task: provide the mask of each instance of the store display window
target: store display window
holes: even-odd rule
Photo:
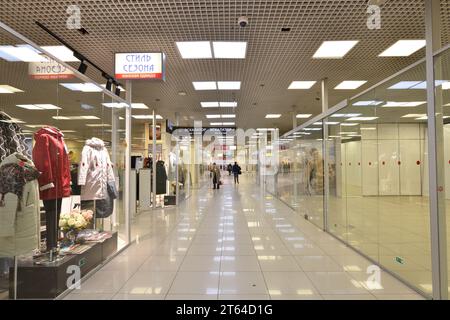
[[[0,142],[0,299],[55,298],[67,290],[76,287],[79,280],[89,272],[99,266],[130,242],[127,232],[128,224],[123,196],[126,191],[125,180],[125,125],[124,116],[127,105],[120,99],[107,94],[105,90],[93,80],[67,68],[65,62],[76,69],[80,62],[72,56],[66,58],[67,62],[50,59],[40,49],[1,30],[0,38]],[[41,45],[56,45],[54,42]],[[103,81],[96,75],[96,81]]]

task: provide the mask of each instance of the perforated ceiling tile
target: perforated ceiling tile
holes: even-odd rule
[[[311,90],[286,90],[293,80],[318,80],[328,77],[331,89],[344,80],[369,80],[363,90],[415,61],[424,55],[424,49],[408,58],[378,58],[379,54],[399,39],[424,39],[424,0],[389,0],[382,8],[382,28],[378,30],[369,30],[366,25],[367,17],[367,0],[357,0],[266,1],[260,0],[201,0],[191,1],[177,0],[131,1],[89,0],[67,1],[45,0],[38,1],[0,0],[1,9],[0,20],[42,45],[56,44],[54,40],[35,25],[34,20],[40,21],[108,72],[113,73],[113,54],[117,51],[164,51],[167,55],[167,79],[166,83],[144,82],[136,83],[133,100],[143,102],[156,109],[159,114],[173,119],[175,111],[205,121],[205,110],[200,107],[200,101],[238,101],[236,125],[247,128],[276,125],[286,132],[292,125],[291,111],[295,105],[295,112],[320,114],[320,85],[316,84]],[[189,40],[248,41],[246,60],[182,60],[174,42]],[[312,56],[324,40],[359,40],[358,45],[342,60],[313,60]],[[225,92],[213,92],[193,91],[192,82],[202,80],[242,80],[241,91]],[[78,31],[66,29],[66,7],[74,4],[80,5],[82,16],[82,25],[90,34],[82,36]],[[449,42],[450,1],[442,1],[443,43]],[[358,92],[339,92],[330,90],[330,105],[334,104]],[[249,16],[249,26],[242,30],[237,24],[237,18],[242,15]],[[283,115],[279,120],[268,120],[263,117],[275,110]],[[289,27],[291,32],[281,32],[281,27]],[[88,74],[101,81],[99,77],[88,70]],[[186,91],[186,96],[177,95],[179,91]],[[182,124],[193,125],[191,120]],[[224,111],[231,113],[232,109]]]

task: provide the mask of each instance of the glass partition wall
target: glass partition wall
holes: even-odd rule
[[[386,270],[425,295],[431,297],[433,292],[430,211],[430,195],[429,180],[429,165],[437,165],[445,177],[446,184],[450,183],[450,161],[447,137],[447,125],[450,121],[450,113],[447,109],[450,104],[450,51],[448,50],[435,59],[436,71],[436,104],[441,107],[442,113],[437,109],[436,118],[443,134],[435,140],[442,145],[443,154],[436,164],[431,164],[428,152],[428,132],[427,99],[425,62],[420,62],[375,87],[305,124],[280,138],[280,169],[278,175],[278,190],[276,195],[294,209],[301,217],[309,220],[319,227],[323,228],[381,266]],[[444,187],[446,203],[450,198],[449,191]],[[325,185],[325,172],[329,183]]]
[[[105,92],[103,88],[75,72],[69,72],[63,62],[51,60],[36,48],[2,30],[0,34],[0,228],[0,299],[23,299],[32,298],[53,299],[67,290],[78,288],[80,279],[115,254],[128,243],[126,211],[123,195],[128,190],[125,184],[125,121],[122,120],[127,107],[122,100],[113,98]],[[80,62],[69,62],[76,68]]]

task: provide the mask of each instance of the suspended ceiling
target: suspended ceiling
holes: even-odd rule
[[[59,44],[36,25],[34,21],[40,21],[107,72],[113,74],[114,52],[125,52],[163,51],[167,56],[167,82],[135,82],[133,90],[133,101],[146,103],[166,118],[174,119],[176,112],[180,113],[181,125],[192,125],[194,120],[201,120],[208,125],[205,114],[218,113],[218,110],[200,108],[200,101],[238,101],[238,108],[221,110],[220,113],[236,113],[237,126],[242,128],[279,127],[281,133],[292,129],[292,112],[317,114],[321,112],[320,87],[319,82],[309,90],[286,90],[293,80],[318,80],[328,77],[330,85],[330,106],[375,84],[424,56],[423,49],[409,57],[391,58],[379,58],[379,54],[399,39],[424,39],[424,0],[389,0],[382,7],[382,28],[378,30],[369,30],[366,25],[367,17],[367,1],[346,0],[340,1],[253,1],[209,0],[185,1],[179,0],[139,1],[113,1],[79,0],[75,3],[81,7],[82,26],[90,33],[83,35],[79,31],[66,29],[67,7],[76,2],[50,0],[38,1],[0,0],[0,20],[41,45],[54,45]],[[182,60],[174,42],[191,40],[248,41],[247,55],[245,60],[214,59]],[[311,58],[322,42],[327,40],[359,40],[358,44],[343,60],[317,60]],[[230,80],[242,81],[241,91],[195,91],[191,81]],[[444,24],[442,40],[443,45],[449,42],[448,24],[450,13],[450,0],[441,1],[441,17]],[[367,84],[357,90],[336,91],[332,89],[343,80],[367,80]],[[244,15],[249,17],[249,26],[241,29],[237,24],[238,17]],[[266,113],[282,113],[281,119],[264,119]],[[104,80],[89,67],[88,74],[100,83]],[[290,28],[291,32],[281,32],[284,27]],[[180,91],[187,92],[186,96],[179,96]],[[138,114],[149,113],[138,109]]]

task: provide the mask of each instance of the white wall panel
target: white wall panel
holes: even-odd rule
[[[398,136],[398,125],[396,124],[379,124],[378,127],[378,139],[387,140],[396,139],[400,138]]]
[[[364,196],[373,196],[379,194],[379,185],[378,178],[379,180],[378,165],[378,145],[377,140],[363,140],[362,143],[362,192]]]
[[[347,176],[347,195],[361,195],[361,161],[361,141],[353,141],[346,144],[347,158],[347,166],[346,170]]]
[[[375,124],[361,124],[360,127],[362,140],[371,139],[375,140],[378,139],[378,126]]]
[[[421,164],[420,149],[421,149],[420,140],[399,140],[400,148],[400,193],[402,195],[421,195],[421,169],[420,162]]]
[[[418,140],[420,139],[420,125],[418,124],[399,124],[399,139],[401,140],[405,140],[409,139]]]
[[[398,158],[398,140],[384,140],[379,142],[378,148],[379,156],[379,187],[380,195],[400,195],[400,188]]]

